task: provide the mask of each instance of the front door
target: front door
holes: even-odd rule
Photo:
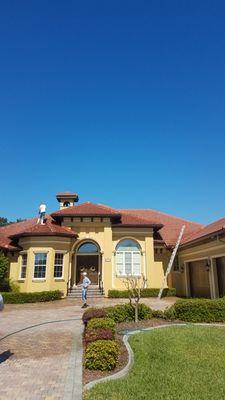
[[[82,274],[83,272],[87,272],[87,275],[91,282],[91,284],[96,285],[98,284],[99,261],[99,255],[95,254],[92,254],[88,255],[77,255],[76,258],[76,284],[80,284],[81,283],[83,279]]]

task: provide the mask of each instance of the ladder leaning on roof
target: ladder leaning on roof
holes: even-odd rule
[[[185,229],[185,225],[183,225],[180,232],[178,239],[174,248],[169,262],[168,265],[167,269],[162,282],[162,286],[161,287],[158,295],[158,299],[161,299],[164,287],[168,276],[172,269],[173,263],[176,256],[177,251],[179,246]]]

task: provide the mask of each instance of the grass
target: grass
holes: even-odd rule
[[[206,399],[220,400],[225,398],[225,328],[221,327],[204,327],[189,325],[191,326],[170,327],[138,334],[130,337],[130,343],[133,349],[135,358],[134,366],[127,378],[100,384],[97,385],[83,395],[85,400],[188,400],[208,400]]]

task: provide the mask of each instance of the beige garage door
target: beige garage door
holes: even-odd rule
[[[225,296],[225,257],[218,257],[220,258],[216,258],[217,274],[218,282],[219,296],[221,297]]]
[[[189,263],[190,283],[191,298],[192,297],[199,297],[210,298],[210,288],[209,277],[209,273],[207,270],[207,260],[200,260]]]

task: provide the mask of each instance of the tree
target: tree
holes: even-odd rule
[[[11,224],[25,221],[27,219],[23,219],[19,218],[15,220],[17,221],[10,221],[6,218],[4,217],[0,217],[0,227],[6,226]]]
[[[0,226],[5,226],[9,224],[10,223],[7,218],[1,217],[0,218]]]
[[[141,296],[141,289],[144,289],[146,286],[147,280],[144,275],[143,273],[141,276],[135,276],[127,275],[123,280],[123,282],[125,286],[128,291],[129,299],[131,305],[134,305],[135,311],[135,321],[137,324],[138,320],[138,307]]]
[[[2,251],[0,253],[0,283],[4,282],[5,278],[6,279],[8,271],[8,258],[4,255]]]

